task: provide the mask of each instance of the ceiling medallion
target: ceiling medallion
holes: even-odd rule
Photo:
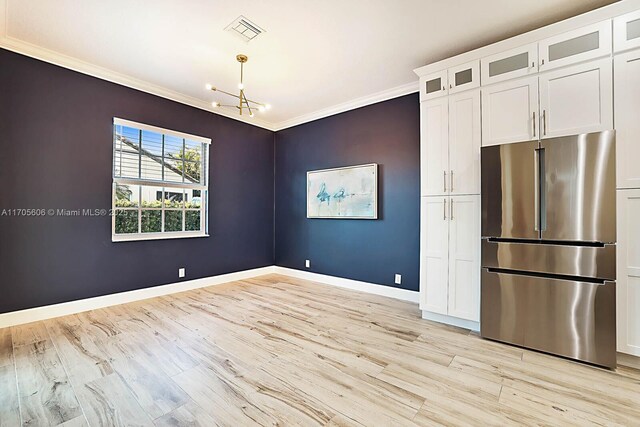
[[[247,98],[244,91],[243,72],[244,63],[248,62],[248,56],[241,54],[239,54],[235,57],[240,64],[240,83],[238,84],[239,94],[237,95],[217,88],[209,84],[205,85],[207,90],[220,92],[238,99],[238,105],[225,104],[221,104],[215,101],[211,103],[214,108],[233,108],[238,110],[240,115],[243,115],[243,110],[247,110],[250,117],[254,117],[254,111],[257,110],[263,112],[272,108],[269,104],[262,103],[251,100]]]

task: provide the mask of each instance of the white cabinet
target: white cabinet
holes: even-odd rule
[[[541,138],[547,138],[613,129],[613,101],[612,62],[610,57],[540,74],[539,79],[540,103],[540,122]]]
[[[637,166],[640,157],[640,49],[616,55],[614,64],[615,72],[615,116],[617,169],[617,188],[640,188],[640,167]]]
[[[481,136],[481,121],[480,90],[472,90],[449,96],[449,149],[449,184],[448,188],[451,195],[470,194],[480,194],[480,158]],[[427,168],[429,163],[427,158]]]
[[[476,194],[480,193],[480,156],[481,134],[480,91],[477,89],[427,101],[421,103],[421,196],[437,195]]]
[[[448,125],[448,98],[442,97],[433,100],[427,101],[421,103],[421,195],[435,195],[446,194],[448,191]]]
[[[543,40],[539,42],[539,70],[541,72],[609,55],[612,49],[611,21],[607,20],[595,24],[584,27]]]
[[[613,26],[614,36],[614,50],[617,52],[640,47],[640,11],[637,11],[615,18]]]
[[[428,75],[420,79],[420,100],[423,101],[432,99],[443,96],[448,94],[448,76],[447,69],[439,72]]]
[[[617,343],[618,351],[640,356],[640,219],[640,190],[618,190],[617,205],[617,281],[616,285],[617,309]]]
[[[479,318],[480,262],[480,195],[456,196],[450,198],[449,205],[449,248],[448,315],[459,318],[477,322]]]
[[[475,322],[479,322],[480,258],[480,195],[471,196],[433,197],[422,197],[421,228],[421,276],[420,309],[430,312]]]
[[[532,76],[502,83],[482,88],[482,145],[485,146],[524,141],[538,138],[539,131],[537,122],[538,102],[538,76]]]
[[[454,94],[466,90],[476,88],[480,86],[480,62],[477,60],[450,68],[448,71],[449,94]]]
[[[421,248],[420,309],[436,313],[447,314],[448,280],[448,226],[447,197],[422,197],[421,206]]]
[[[534,43],[487,57],[481,60],[481,74],[482,84],[485,86],[507,80],[521,77],[538,72],[538,43]]]

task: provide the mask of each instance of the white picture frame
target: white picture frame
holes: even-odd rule
[[[378,219],[378,163],[366,164],[310,171],[307,172],[307,219]]]

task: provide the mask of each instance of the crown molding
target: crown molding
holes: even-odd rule
[[[161,86],[98,66],[12,37],[7,35],[7,14],[6,10],[7,0],[0,0],[0,48],[8,50],[84,74],[124,86],[187,105],[215,114],[273,131],[273,125],[259,118],[245,118],[236,114],[227,113],[223,110],[213,109],[208,102],[167,89]]]
[[[310,113],[298,116],[291,119],[279,122],[274,125],[274,130],[278,131],[295,126],[344,112],[362,107],[419,91],[419,82],[415,81],[359,98],[358,98]]]

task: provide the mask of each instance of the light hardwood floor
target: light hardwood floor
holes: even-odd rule
[[[0,426],[31,426],[200,425],[205,426],[286,425],[371,426],[456,425],[640,425],[640,371],[624,366],[613,372],[480,339],[468,331],[421,320],[417,305],[277,275],[272,275],[0,330]]]

